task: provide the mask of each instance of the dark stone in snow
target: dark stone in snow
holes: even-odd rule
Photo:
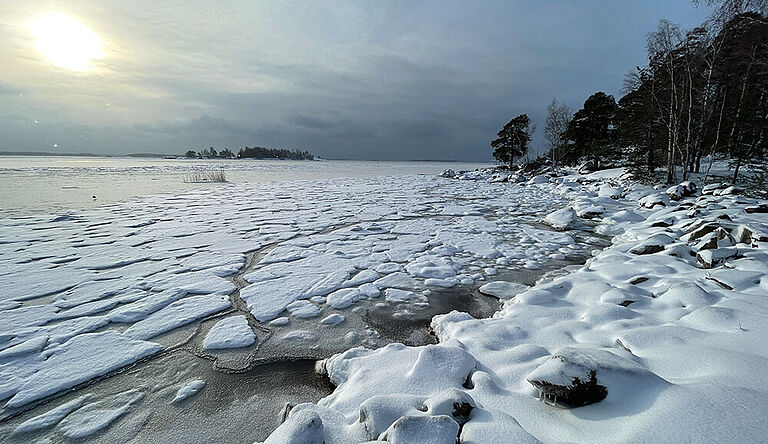
[[[639,255],[651,254],[659,252],[664,250],[666,248],[662,245],[654,245],[640,245],[630,250],[631,253]]]
[[[688,238],[689,242],[696,240],[714,231],[721,226],[716,223],[708,223],[690,232]]]
[[[657,234],[642,242],[636,245],[629,250],[630,253],[638,255],[653,254],[664,250],[666,246],[674,242],[674,240],[669,236],[665,234]]]
[[[452,415],[454,419],[461,424],[466,423],[469,419],[473,406],[466,402],[453,402],[453,408]]]
[[[703,268],[712,268],[722,263],[727,260],[738,256],[739,253],[737,249],[733,248],[719,248],[721,249],[705,250],[699,251],[697,254],[697,261],[701,264]]]
[[[574,377],[568,385],[557,385],[541,380],[529,380],[529,382],[540,391],[540,395],[547,401],[555,405],[570,408],[580,407],[598,402],[604,399],[607,395],[607,387],[598,384],[597,375],[595,370],[589,370],[589,379],[583,380],[578,377]]]
[[[757,213],[768,213],[768,204],[761,204],[757,205],[748,207],[745,208],[745,212],[752,214]]]
[[[425,411],[434,416],[446,415],[452,417],[460,426],[469,421],[471,413],[476,405],[474,399],[466,392],[456,389],[449,389],[432,396],[424,402]]]

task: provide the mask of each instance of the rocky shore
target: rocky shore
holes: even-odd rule
[[[763,413],[768,406],[768,393],[761,374],[768,363],[768,251],[768,206],[762,201],[741,195],[738,188],[724,184],[702,185],[691,180],[674,186],[653,187],[632,182],[621,169],[584,174],[550,172],[528,176],[492,169],[463,172],[444,171],[445,180],[472,180],[530,189],[547,189],[566,197],[569,204],[543,217],[541,222],[565,232],[586,225],[613,240],[577,271],[542,282],[510,297],[499,312],[487,320],[456,311],[434,317],[431,324],[440,344],[415,347],[393,344],[377,349],[358,347],[324,360],[317,371],[326,372],[337,387],[333,393],[316,404],[298,404],[266,443],[348,443],[372,441],[433,443],[556,442],[760,442],[768,432]]]

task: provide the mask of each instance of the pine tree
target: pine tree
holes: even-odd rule
[[[526,154],[528,147],[528,143],[531,139],[530,118],[525,114],[521,114],[508,122],[497,134],[497,138],[490,142],[490,146],[494,148],[493,155],[498,161],[508,164],[511,170],[513,166],[515,157],[520,157]]]
[[[614,121],[617,110],[617,106],[614,97],[603,92],[598,92],[589,97],[585,102],[583,108],[577,111],[567,128],[566,137],[569,142],[568,149],[563,159],[573,164],[581,158],[587,158],[592,162],[593,168],[600,169],[602,161],[610,160],[617,154],[616,145],[616,131],[614,125]]]

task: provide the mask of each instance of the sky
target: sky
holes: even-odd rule
[[[599,90],[619,96],[625,73],[646,62],[645,39],[663,17],[688,29],[703,22],[709,11],[680,0],[337,1],[220,1],[6,0],[0,3],[0,151],[88,152],[110,154],[145,153],[182,153],[188,149],[258,146],[306,149],[327,159],[490,161],[489,142],[506,122],[520,113],[527,113],[537,128],[531,148],[541,150],[546,107],[554,97],[577,110],[589,95]]]

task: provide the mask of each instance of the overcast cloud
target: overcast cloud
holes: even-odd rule
[[[501,1],[225,1],[68,1],[5,1],[0,4],[0,151],[53,151],[107,153],[177,153],[209,146],[237,148],[256,145],[307,149],[326,158],[480,160],[490,160],[489,141],[504,123],[519,113],[528,113],[539,129],[534,145],[539,148],[546,106],[555,96],[576,110],[588,95],[599,90],[618,95],[625,72],[645,63],[645,36],[662,17],[689,27],[700,24],[708,13],[684,0],[649,0],[581,1],[559,0]],[[53,67],[36,50],[26,23],[38,16],[58,12],[78,19],[101,37],[104,54],[91,71],[79,72]]]

